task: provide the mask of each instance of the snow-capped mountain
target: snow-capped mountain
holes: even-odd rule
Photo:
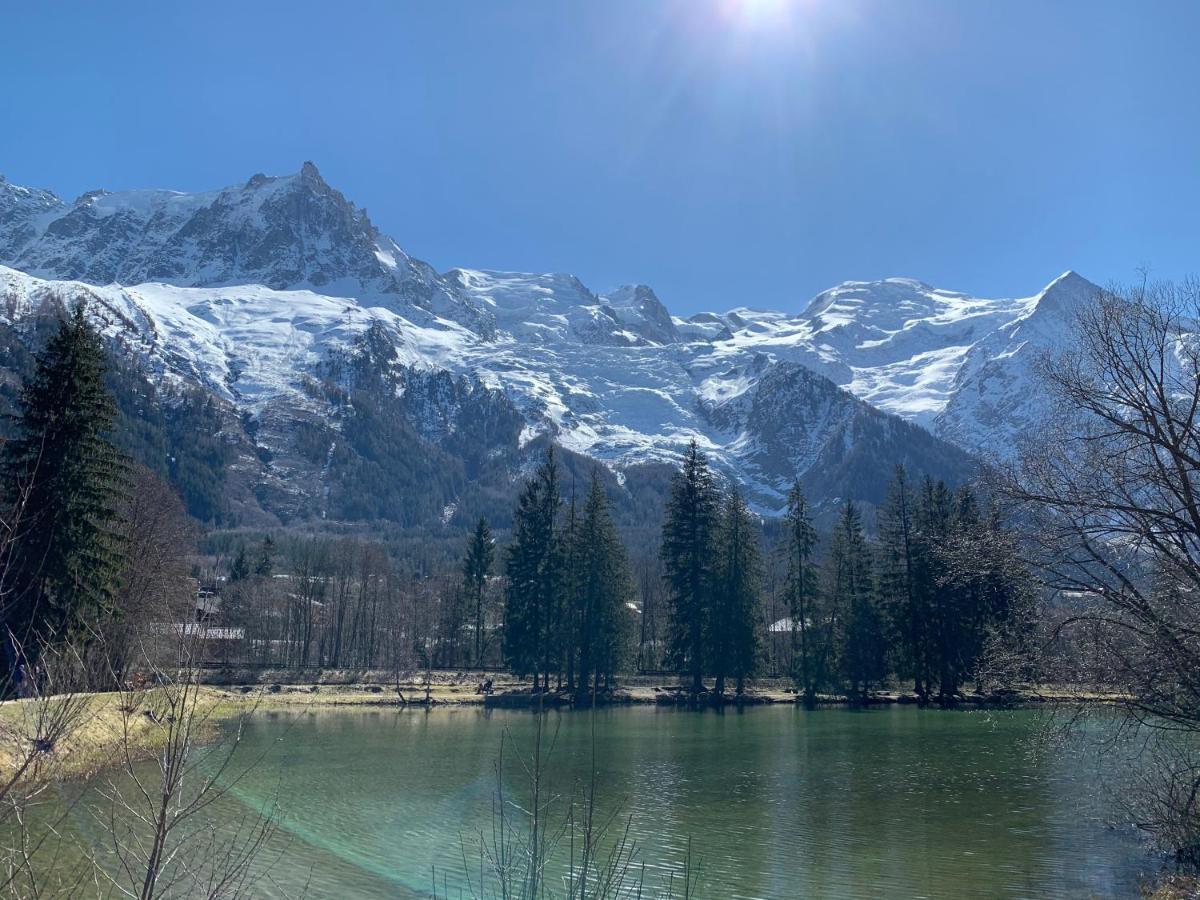
[[[1031,433],[1046,419],[1048,408],[1044,390],[1035,375],[1039,357],[1063,348],[1070,338],[1078,309],[1096,298],[1098,287],[1073,272],[1066,272],[1029,301],[1024,302],[1019,315],[1001,325],[971,346],[955,375],[949,398],[933,423],[937,433],[967,450],[1002,458],[1012,455],[1022,437]]]
[[[90,191],[68,204],[50,193],[0,182],[0,261],[31,274],[98,284],[159,282],[182,286],[204,286],[256,284],[280,290],[311,288],[325,294],[352,296],[376,305],[449,317],[486,335],[491,327],[489,318],[469,305],[427,264],[409,257],[393,240],[380,234],[365,213],[325,182],[311,161],[296,174],[278,177],[255,175],[244,184],[194,195],[164,190]]]
[[[241,185],[198,195],[164,191],[90,192],[69,204],[49,193],[0,182],[0,291],[0,314],[14,328],[43,308],[84,298],[109,335],[164,379],[201,385],[251,423],[266,458],[264,478],[291,458],[289,423],[304,420],[335,447],[346,416],[335,395],[313,384],[338,382],[336,362],[375,343],[374,365],[388,370],[388,390],[402,397],[424,382],[416,373],[449,373],[440,390],[453,409],[429,400],[404,406],[417,434],[442,443],[466,422],[456,411],[473,391],[502,422],[518,415],[517,444],[544,432],[566,448],[605,461],[619,473],[639,464],[670,461],[694,437],[727,476],[741,482],[763,511],[777,510],[791,481],[799,476],[817,501],[846,497],[877,503],[893,464],[904,462],[917,472],[961,480],[973,466],[968,453],[1004,456],[1042,411],[1040,395],[1028,387],[1034,357],[1069,332],[1070,310],[1096,288],[1071,272],[1031,298],[989,300],[934,288],[909,279],[845,283],[820,294],[795,314],[741,308],[678,319],[645,284],[595,292],[572,275],[487,272],[461,268],[442,273],[409,256],[306,163],[298,175],[253,178]]]

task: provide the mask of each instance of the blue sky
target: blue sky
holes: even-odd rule
[[[276,3],[9,3],[0,63],[0,170],[13,182],[50,188],[69,198],[94,187],[208,189],[245,180],[255,172],[294,172],[306,158],[409,251],[436,265],[574,272],[596,290],[631,281],[650,283],[675,312],[746,305],[799,310],[813,293],[842,280],[904,275],[984,295],[1028,295],[1069,267],[1099,282],[1132,277],[1143,264],[1164,278],[1200,272],[1200,3],[940,0],[676,0]]]

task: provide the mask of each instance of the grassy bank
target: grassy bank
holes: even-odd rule
[[[202,677],[208,684],[241,694],[261,690],[275,703],[287,704],[303,698],[321,705],[366,705],[424,704],[427,695],[434,705],[483,704],[520,707],[522,698],[529,698],[530,684],[505,673],[465,670],[406,673],[400,676],[384,670],[250,670],[233,668],[206,671]],[[1082,693],[1050,685],[1029,685],[1013,691],[988,693],[965,689],[958,699],[960,705],[988,707],[1042,703],[1085,702],[1117,702],[1118,694]],[[618,686],[605,700],[614,704],[677,704],[688,700],[679,680],[673,676],[638,675],[620,677]],[[790,678],[755,678],[742,700],[749,704],[795,704],[799,698]],[[866,702],[871,705],[914,704],[920,700],[911,690],[895,689],[873,691]],[[817,697],[820,705],[860,704],[861,700],[838,694],[822,694]],[[478,690],[485,680],[492,680],[493,693],[488,698]],[[736,702],[732,694],[726,693],[726,702]],[[566,700],[566,695],[553,695],[559,700]],[[705,685],[711,689],[711,678]]]
[[[122,712],[122,706],[130,700],[126,694],[111,692],[74,695],[71,699],[56,697],[45,700],[13,700],[0,702],[0,779],[6,782],[25,765],[22,781],[33,782],[86,776],[121,759],[126,750],[135,758],[146,756],[162,745],[165,736],[163,726],[143,711]],[[223,717],[232,714],[243,704],[226,691],[207,687],[202,689],[197,701],[197,714],[214,725]],[[77,705],[70,715],[71,723],[53,743],[37,742],[35,736],[40,733],[38,719],[54,715],[67,701]]]
[[[0,702],[0,783],[6,783],[21,771],[21,783],[85,777],[122,760],[126,752],[134,759],[151,757],[165,743],[166,729],[147,706],[127,706],[151,695],[149,691],[134,696],[117,692],[83,694],[42,700],[23,699]],[[479,680],[442,677],[428,685],[411,678],[388,684],[333,682],[206,684],[199,689],[195,710],[196,720],[215,735],[221,724],[257,710],[270,710],[365,706],[405,706],[481,704],[484,696],[475,692]],[[74,705],[70,724],[54,742],[38,742],[35,737],[45,731],[38,723],[59,713],[66,702]]]

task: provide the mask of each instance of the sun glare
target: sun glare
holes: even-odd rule
[[[720,7],[723,17],[729,25],[737,28],[760,29],[768,29],[788,24],[796,13],[800,4],[799,0],[721,0]]]

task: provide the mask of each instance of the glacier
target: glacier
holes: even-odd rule
[[[526,420],[523,441],[545,433],[570,450],[602,460],[615,469],[647,462],[670,462],[694,438],[722,471],[748,485],[759,507],[776,510],[791,479],[830,464],[831,447],[874,435],[891,434],[907,446],[922,433],[978,457],[1009,458],[1020,436],[1047,415],[1046,399],[1030,386],[1038,354],[1061,344],[1070,332],[1072,311],[1098,292],[1096,286],[1070,271],[1030,297],[991,299],[945,290],[908,278],[844,282],[787,312],[739,307],[684,317],[674,316],[650,286],[633,284],[595,291],[570,274],[502,272],[457,268],[442,272],[410,256],[306,163],[297,175],[255,176],[240,185],[195,195],[165,191],[89,192],[68,203],[50,193],[0,181],[0,318],[13,327],[42,309],[83,300],[104,332],[163,378],[198,384],[252,418],[282,405],[319,413],[307,384],[324,362],[373,327],[392,341],[396,364],[417,370],[448,371],[502,392]],[[894,416],[912,430],[886,423]]]

